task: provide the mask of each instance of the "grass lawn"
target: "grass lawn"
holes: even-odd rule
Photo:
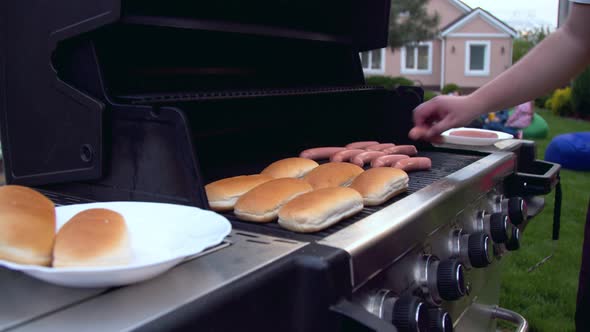
[[[590,196],[590,172],[577,172],[561,169],[561,179],[563,196],[560,238],[557,242],[554,256],[542,266],[529,273],[527,270],[552,252],[554,244],[551,239],[553,216],[554,192],[547,196],[545,210],[530,222],[524,232],[520,250],[513,252],[503,259],[502,291],[500,301],[501,306],[515,311],[523,315],[530,323],[532,331],[574,331],[574,316],[578,277],[581,259],[581,251],[586,213]],[[550,129],[549,137],[537,141],[537,159],[543,159],[545,148],[554,136],[565,133],[583,131],[590,131],[590,122],[581,121],[554,116],[550,111],[538,109],[539,114],[548,122]],[[506,328],[507,332],[515,328]]]

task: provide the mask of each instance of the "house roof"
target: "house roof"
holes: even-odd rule
[[[449,34],[463,26],[477,17],[481,17],[485,21],[502,31],[514,38],[516,38],[518,35],[517,31],[490,13],[483,9],[478,7],[463,15],[459,17],[455,20],[451,22],[441,29],[441,36],[445,36]]]
[[[450,0],[451,4],[452,4],[456,7],[461,10],[465,13],[467,13],[471,12],[472,8],[463,2],[459,0]]]

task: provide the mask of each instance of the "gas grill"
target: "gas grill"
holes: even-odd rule
[[[527,323],[519,314],[498,307],[502,257],[520,246],[519,238],[527,223],[545,206],[543,197],[557,185],[560,166],[535,159],[534,141],[508,140],[488,147],[439,146],[409,141],[407,134],[412,126],[412,110],[423,101],[423,91],[416,87],[385,88],[366,86],[358,52],[386,47],[389,1],[219,1],[209,4],[181,1],[117,0],[84,2],[24,0],[0,3],[0,130],[7,183],[33,186],[59,205],[120,200],[175,203],[209,209],[203,185],[225,177],[257,173],[273,161],[298,155],[304,149],[320,146],[339,146],[363,139],[417,145],[420,155],[432,158],[432,170],[410,173],[409,190],[380,206],[366,208],[358,214],[320,232],[308,234],[289,232],[275,223],[255,224],[238,220],[231,212],[226,214],[234,229],[223,243],[146,282],[112,289],[71,289],[54,286],[2,268],[0,281],[9,291],[0,302],[0,330],[23,331],[50,330],[68,331],[89,330],[333,331],[350,330],[404,331],[495,331],[497,319],[515,321],[524,332]]]

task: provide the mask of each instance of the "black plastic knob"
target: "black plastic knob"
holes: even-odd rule
[[[520,247],[520,230],[516,227],[515,226],[512,230],[511,238],[507,241],[505,245],[507,250],[511,251],[518,250]]]
[[[493,252],[493,246],[490,237],[484,232],[476,232],[478,233],[471,234],[468,239],[468,254],[470,262],[472,266],[478,268],[482,268],[488,266],[492,262]]]
[[[437,271],[437,287],[441,298],[448,301],[456,300],[465,295],[466,290],[465,286],[464,269],[463,265],[458,261],[453,259],[440,262]]]
[[[429,315],[429,332],[453,332],[453,323],[450,314],[446,311],[440,308],[431,308],[428,313]]]
[[[526,202],[522,198],[518,197],[513,197],[508,200],[508,213],[511,223],[515,225],[518,225],[525,221],[526,221],[528,214]]]
[[[508,240],[509,234],[509,223],[508,216],[501,213],[494,213],[490,215],[490,231],[492,239],[495,243],[504,243]]]
[[[393,307],[393,311],[392,324],[401,332],[410,332],[427,331],[428,325],[428,311],[426,305],[418,298],[414,296],[403,296],[396,301]]]

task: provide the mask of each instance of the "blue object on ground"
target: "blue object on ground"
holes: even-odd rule
[[[590,170],[590,132],[578,132],[559,135],[553,138],[547,147],[545,153],[545,160],[561,164],[563,168],[574,170],[580,170],[585,171]]]

